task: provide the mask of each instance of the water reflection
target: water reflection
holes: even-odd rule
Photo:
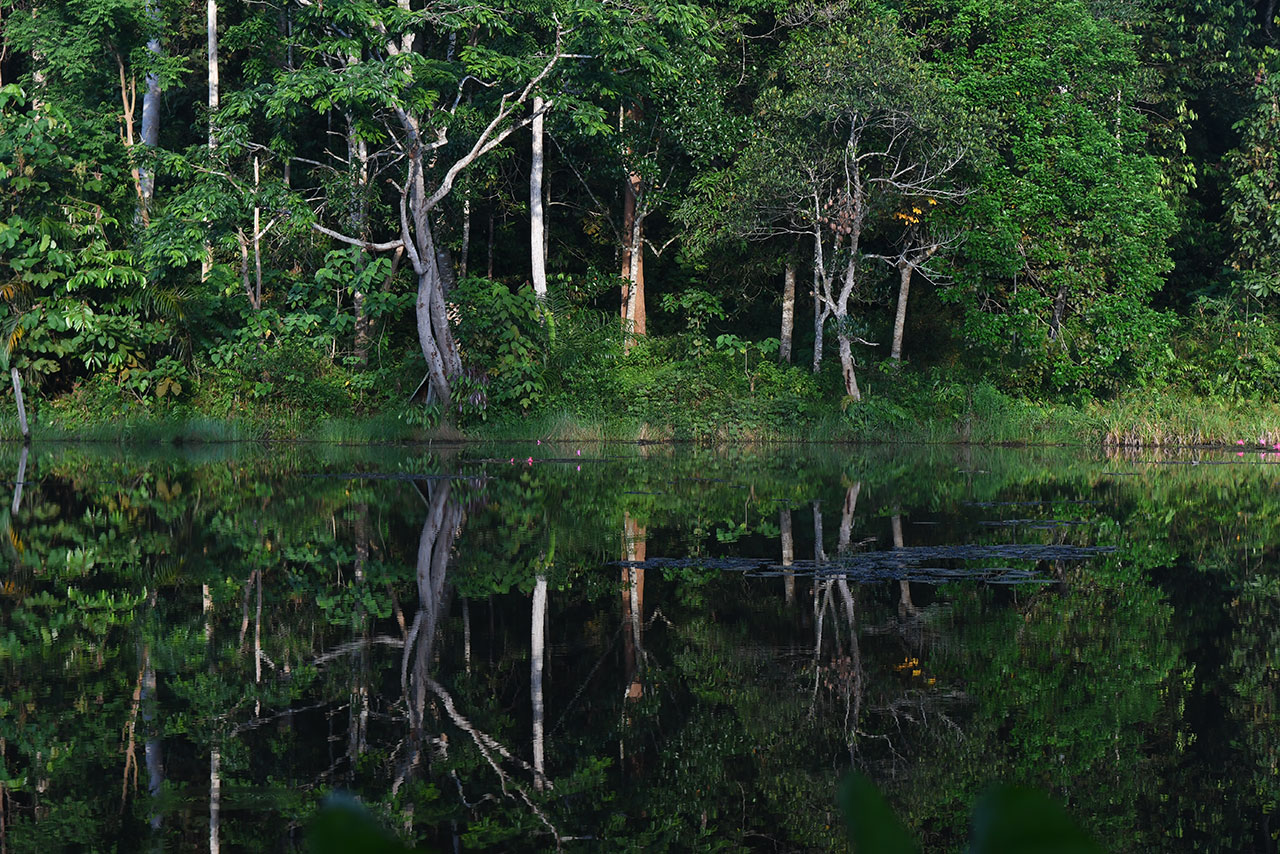
[[[0,461],[18,474],[8,515],[0,621],[0,840],[4,852],[76,849],[290,850],[322,795],[338,787],[356,793],[408,841],[442,850],[699,850],[721,844],[751,850],[833,850],[844,844],[831,793],[845,768],[867,769],[932,851],[960,846],[971,802],[991,779],[1036,785],[1059,797],[1113,850],[1273,850],[1266,817],[1276,796],[1280,501],[1275,468],[1197,456],[1198,466],[1047,451],[611,448],[604,452],[547,447],[470,450],[201,449],[189,454],[64,447]]]

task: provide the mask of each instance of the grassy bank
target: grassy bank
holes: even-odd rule
[[[495,414],[458,428],[417,407],[358,416],[331,417],[322,412],[264,411],[215,418],[179,406],[163,412],[90,411],[59,400],[38,409],[31,418],[34,441],[72,440],[123,443],[204,443],[254,441],[311,441],[344,444],[401,443],[473,439],[491,441],[536,439],[587,442],[692,442],[709,443],[800,441],[879,443],[944,443],[1058,445],[1138,448],[1192,446],[1280,446],[1280,406],[1268,403],[1166,395],[1130,395],[1111,400],[1078,404],[1031,401],[1008,396],[986,384],[967,389],[955,387],[864,399],[823,406],[806,401],[799,415],[785,418],[770,417],[778,402],[760,407],[731,395],[701,400],[696,407],[673,400],[658,411],[616,414],[567,407],[521,415]],[[20,440],[15,410],[0,406],[0,440]]]

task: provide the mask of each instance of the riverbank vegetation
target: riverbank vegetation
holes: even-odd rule
[[[468,4],[210,0],[205,9],[145,0],[4,0],[0,58],[0,310],[4,352],[24,389],[35,435],[211,441],[262,437],[374,442],[469,435],[660,440],[780,439],[1275,445],[1280,442],[1280,324],[1274,296],[1280,289],[1280,23],[1273,0],[1196,3],[994,0],[630,0],[617,4],[554,0]],[[17,436],[17,418],[4,416],[1,435]]]

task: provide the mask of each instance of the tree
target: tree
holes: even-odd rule
[[[1135,105],[1138,75],[1135,38],[1094,4],[1073,0],[1033,3],[1022,0],[996,0],[978,7],[931,3],[926,33],[935,46],[933,61],[971,111],[983,117],[988,129],[970,157],[972,192],[952,223],[968,236],[953,262],[954,281],[942,288],[941,297],[961,308],[964,340],[988,365],[1001,364],[1006,381],[1040,384],[1049,389],[1098,388],[1136,375],[1143,365],[1142,348],[1158,344],[1165,326],[1150,304],[1170,265],[1166,241],[1173,223],[1168,196],[1161,189],[1159,164],[1143,149],[1147,139],[1145,120]]]
[[[414,15],[401,8],[361,4],[335,12],[307,2],[306,24],[321,47],[316,59],[297,71],[284,73],[281,101],[305,101],[322,113],[334,105],[364,113],[386,140],[381,156],[403,165],[401,180],[388,179],[398,194],[398,237],[379,242],[339,232],[316,221],[313,229],[343,242],[372,251],[404,250],[417,279],[416,326],[432,394],[447,410],[451,402],[453,380],[462,373],[461,358],[451,330],[433,217],[463,171],[535,119],[524,108],[562,59],[563,39],[572,21],[557,19],[550,39],[543,45],[524,45],[518,34],[528,9],[513,2],[502,16],[490,16],[486,8],[458,14],[429,11]],[[457,50],[457,40],[483,31],[493,34],[494,45],[472,44]],[[357,57],[346,27],[356,27]],[[343,71],[336,81],[330,70],[334,65]]]
[[[1227,189],[1228,217],[1237,247],[1230,265],[1238,273],[1240,286],[1254,297],[1263,298],[1280,293],[1280,157],[1276,149],[1276,140],[1280,135],[1280,62],[1273,52],[1270,67],[1259,66],[1254,81],[1254,109],[1235,127],[1241,133],[1241,144],[1228,155],[1227,161],[1232,177]]]
[[[866,342],[850,309],[855,300],[869,298],[865,265],[868,255],[866,243],[904,202],[925,205],[961,195],[957,172],[966,148],[946,100],[946,94],[919,56],[912,38],[900,28],[894,15],[866,3],[847,13],[795,31],[777,61],[778,84],[762,93],[755,111],[763,117],[746,151],[731,171],[723,205],[738,207],[747,214],[736,226],[740,234],[758,240],[782,234],[805,235],[812,241],[813,288],[815,297],[815,369],[821,359],[821,329],[827,318],[834,319],[846,395],[860,400],[852,344]]]

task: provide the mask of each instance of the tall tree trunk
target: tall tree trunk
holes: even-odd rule
[[[531,632],[531,689],[534,784],[536,789],[542,789],[545,771],[544,736],[545,710],[543,690],[547,602],[547,577],[540,574],[536,579],[532,603]]]
[[[795,573],[789,570],[794,561],[794,541],[791,510],[783,508],[780,512],[780,533],[782,557],[782,564],[784,568],[784,593],[786,604],[791,606],[795,601]]]
[[[827,307],[823,298],[824,278],[823,251],[820,233],[815,234],[814,247],[813,294],[814,304],[814,338],[812,370],[815,374],[820,372],[824,346],[824,330],[827,313]]]
[[[858,497],[862,486],[861,481],[857,481],[846,488],[846,494],[842,509],[841,522],[838,537],[838,554],[842,556],[849,552],[852,542],[852,525]]]
[[[211,155],[217,144],[215,129],[215,116],[220,104],[218,41],[218,13],[217,0],[207,0],[207,65],[208,87],[208,130],[207,145]],[[213,262],[213,245],[206,240],[204,257],[202,261],[202,280],[207,279],[211,271]]]
[[[907,305],[913,269],[910,263],[900,262],[898,268],[900,279],[891,351],[891,359],[900,361],[907,309]]]
[[[17,367],[11,366],[10,371],[18,414],[19,424],[24,442],[30,442],[30,434],[26,411],[24,403],[21,378]]]
[[[368,239],[368,192],[369,172],[367,143],[358,135],[353,115],[347,115],[347,138],[348,162],[354,177],[353,195],[348,215],[348,227],[352,235],[362,239]],[[353,293],[353,309],[355,316],[353,348],[358,368],[363,369],[368,366],[370,331],[370,320],[365,308],[366,294],[362,285],[358,284]],[[357,273],[362,272],[367,261],[362,251],[356,258]],[[347,60],[351,65],[360,62],[360,55],[353,52]]]
[[[150,71],[145,78],[140,133],[141,143],[150,148],[158,147],[160,123],[160,106],[161,96],[158,72]],[[146,201],[150,202],[153,192],[153,177],[144,169],[143,189]],[[147,50],[158,60],[161,55],[161,44],[158,37],[153,37],[147,41]],[[153,3],[149,2],[147,6],[148,16],[156,15]]]
[[[470,190],[465,190],[462,207],[463,215],[461,247],[459,257],[458,274],[459,278],[465,278],[468,274],[472,217]]]
[[[260,163],[259,156],[255,154],[253,160],[253,166],[255,197],[255,202],[253,212],[253,250],[255,270],[255,294],[254,304],[256,309],[260,309],[262,304],[262,286],[263,280],[261,254],[261,239],[262,235],[260,218],[261,210],[258,200],[258,192],[260,185]]]
[[[621,309],[624,334],[624,350],[629,349],[632,337],[646,335],[643,259],[643,223],[645,219],[643,177],[637,170],[630,170],[624,188],[622,233],[623,245],[621,277],[625,280],[622,292]],[[642,109],[638,104],[630,107],[625,111],[625,118],[635,122],[641,121],[643,114]],[[629,148],[626,153],[629,157],[633,153]],[[620,116],[620,127],[623,120]]]
[[[788,260],[785,267],[780,342],[780,359],[787,364],[792,363],[792,347],[794,322],[796,276],[796,266],[793,260]]]
[[[640,672],[640,659],[643,654],[642,625],[643,613],[644,568],[628,566],[622,570],[622,599],[624,627],[624,662],[627,687],[625,696],[629,700],[638,700],[643,694],[643,683]],[[640,525],[628,514],[624,514],[624,557],[627,562],[637,563],[646,561],[647,545],[646,527]]]
[[[838,312],[835,315],[838,326],[837,333],[838,347],[842,373],[846,394],[855,401],[861,401],[861,394],[857,382],[850,338],[845,330],[847,317]]]
[[[546,253],[543,187],[544,157],[544,100],[536,95],[533,99],[534,117],[531,124],[532,136],[532,146],[530,184],[530,209],[531,219],[530,242],[532,266],[532,282],[537,299],[545,300],[547,292],[546,267]]]

